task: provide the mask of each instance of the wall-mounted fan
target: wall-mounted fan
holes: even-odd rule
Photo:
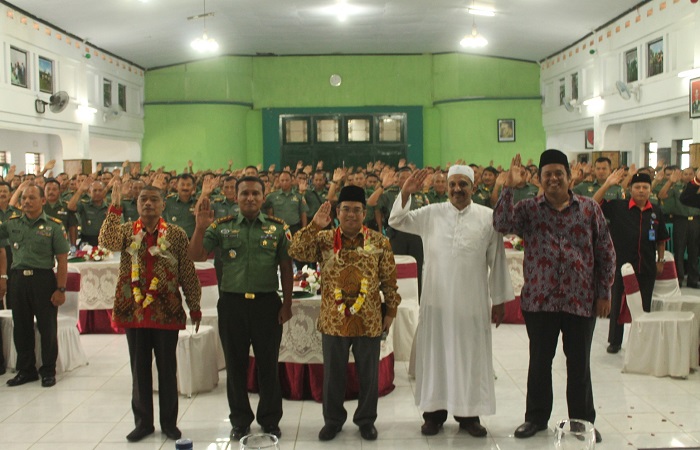
[[[580,110],[580,106],[577,99],[571,99],[570,97],[566,97],[563,99],[563,103],[565,108],[568,112],[572,112],[575,110]]]
[[[622,81],[616,81],[616,87],[619,94],[623,100],[629,100],[633,95],[638,103],[640,99],[641,90],[640,92],[640,86],[632,87]]]
[[[117,105],[113,105],[113,106],[107,109],[103,114],[103,121],[106,122],[118,120],[122,115],[123,112],[120,106]]]
[[[70,100],[69,94],[64,91],[60,91],[50,96],[49,102],[44,101],[39,98],[35,101],[35,109],[38,114],[44,114],[46,105],[49,105],[49,109],[54,113],[59,113],[63,111],[68,105]]]

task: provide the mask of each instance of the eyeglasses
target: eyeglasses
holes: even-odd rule
[[[364,209],[360,207],[351,208],[349,207],[341,207],[340,210],[343,214],[348,214],[359,215],[363,213]]]

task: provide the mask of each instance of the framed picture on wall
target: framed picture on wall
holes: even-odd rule
[[[40,55],[38,59],[39,71],[39,87],[40,91],[46,93],[53,94],[54,88],[54,64],[52,60],[41,56]]]
[[[648,60],[647,71],[647,76],[650,77],[663,73],[664,67],[663,38],[660,38],[647,44],[647,56]]]
[[[700,77],[690,80],[689,97],[689,102],[690,118],[700,118]]]
[[[27,79],[27,73],[28,69],[27,60],[27,52],[23,50],[14,47],[10,47],[10,57],[11,85],[28,88]]]
[[[639,77],[638,72],[638,53],[637,48],[635,48],[626,52],[625,53],[625,64],[626,82],[629,83],[638,81]]]
[[[498,119],[498,142],[515,142],[515,119]]]
[[[594,147],[594,130],[592,129],[588,129],[586,130],[585,131],[585,149],[593,149]]]
[[[106,79],[103,79],[103,106],[107,108],[111,107],[112,105],[112,81],[108,79],[104,78]]]

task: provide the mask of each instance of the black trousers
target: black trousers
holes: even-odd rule
[[[152,370],[152,362],[154,354],[158,371],[160,423],[161,429],[171,429],[176,426],[178,411],[177,371],[176,349],[178,340],[178,330],[168,330],[149,328],[126,328],[126,334],[129,351],[132,376],[132,409],[136,427],[147,429],[153,428],[154,420]]]
[[[419,298],[422,291],[422,274],[424,257],[422,240],[420,236],[391,229],[389,229],[387,234],[390,239],[392,250],[395,255],[409,255],[415,258],[417,262],[419,296]]]
[[[377,418],[379,363],[381,337],[344,337],[322,334],[322,350],[324,362],[323,393],[323,413],[325,425],[343,426],[347,418],[347,412],[343,405],[345,398],[349,352],[351,347],[355,359],[355,363],[359,380],[359,392],[358,405],[352,421],[359,426],[374,424]]]
[[[282,416],[282,396],[279,378],[278,359],[283,327],[278,322],[278,314],[282,304],[277,293],[256,293],[255,299],[245,299],[244,295],[225,292],[221,292],[221,296],[217,305],[220,335],[226,363],[227,381],[227,394],[230,411],[230,423],[236,427],[248,427],[256,417],[259,424],[263,426],[277,426]],[[247,374],[249,363],[249,352],[251,344],[254,350],[259,390],[258,412],[254,415],[250,406],[247,389]]]
[[[424,412],[422,415],[424,420],[433,422],[439,424],[443,424],[447,420],[448,412],[447,410],[438,410],[436,411],[428,412]],[[461,424],[463,423],[467,424],[473,422],[481,423],[478,416],[466,417],[454,416],[455,420]]]
[[[529,351],[530,355],[527,388],[525,421],[533,422],[539,425],[546,425],[550,417],[553,403],[552,380],[552,360],[555,354],[561,331],[567,368],[567,386],[566,393],[569,418],[584,419],[594,424],[596,415],[593,399],[590,370],[590,351],[596,321],[595,317],[587,318],[561,312],[523,312],[529,340]]]
[[[614,282],[611,290],[612,294],[608,339],[608,343],[612,345],[620,346],[623,340],[624,324],[618,324],[617,320],[619,316],[622,303],[622,297],[624,293],[624,286],[621,273],[621,269],[617,268]],[[649,313],[655,281],[655,276],[635,274],[639,285],[642,298],[643,310]]]
[[[57,309],[50,300],[58,285],[53,270],[47,269],[34,269],[32,275],[26,276],[22,270],[12,270],[9,278],[8,297],[12,305],[12,311],[14,326],[13,336],[17,355],[17,371],[22,374],[36,374],[35,339],[34,317],[36,317],[37,327],[40,332],[42,365],[38,372],[42,377],[55,376],[56,372],[56,361],[58,354],[57,329]]]
[[[700,217],[694,217],[693,220],[688,220],[688,217],[680,216],[673,216],[673,234],[674,256],[679,283],[683,283],[682,282],[686,273],[684,262],[686,249],[688,254],[687,271],[687,283],[690,284],[698,283],[700,276],[698,265],[698,260],[700,249]]]

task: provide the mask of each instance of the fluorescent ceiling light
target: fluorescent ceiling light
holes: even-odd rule
[[[491,9],[484,8],[478,7],[468,7],[468,13],[474,15],[491,17],[495,16],[495,11]]]
[[[321,9],[319,12],[325,15],[332,15],[336,17],[340,22],[346,21],[348,17],[360,14],[367,12],[368,8],[350,4],[345,0],[338,0],[335,4]]]
[[[219,45],[215,39],[209,38],[206,32],[204,32],[201,38],[197,38],[191,42],[191,47],[195,50],[199,52],[214,52],[219,49]]]
[[[700,68],[693,68],[695,69],[686,70],[678,73],[678,77],[681,78],[691,78],[700,77]]]

